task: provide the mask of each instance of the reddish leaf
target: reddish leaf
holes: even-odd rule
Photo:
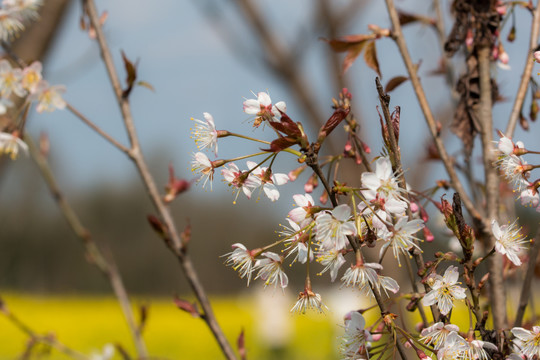
[[[335,111],[327,121],[320,129],[317,142],[322,143],[327,136],[343,121],[350,112],[350,108],[345,109],[341,108],[335,109]]]
[[[125,69],[127,74],[126,79],[126,87],[123,91],[122,95],[125,99],[126,98],[128,97],[132,89],[134,84],[137,77],[136,64],[134,64],[128,59],[123,51],[121,51],[121,53],[124,64]]]
[[[434,19],[424,16],[416,14],[407,13],[402,11],[399,11],[399,19],[400,23],[402,26],[416,22],[419,22],[423,24],[430,25],[435,25],[436,21]]]
[[[367,42],[368,41],[363,41],[349,48],[346,56],[343,63],[343,72],[344,74],[353,63],[360,54],[362,51]]]
[[[377,57],[375,42],[375,40],[368,42],[365,47],[364,58],[365,61],[367,65],[371,68],[382,78],[382,76],[380,72],[379,63]]]
[[[144,304],[139,307],[139,319],[138,332],[142,334],[144,331],[145,327],[147,323],[149,311],[149,306],[146,304]]]
[[[246,360],[247,356],[247,354],[245,346],[245,338],[244,329],[242,329],[237,339],[237,346],[238,350],[241,360]]]
[[[196,303],[191,303],[186,300],[181,299],[177,296],[174,297],[174,302],[176,306],[180,309],[189,313],[194,317],[201,317],[201,315],[198,310]]]
[[[404,82],[408,80],[410,78],[403,76],[396,76],[389,80],[385,87],[385,93],[387,93],[393,90],[403,83]]]
[[[354,47],[368,40],[376,38],[374,34],[358,34],[354,35],[349,35],[341,37],[337,39],[333,39],[329,40],[321,38],[321,40],[328,42],[334,51],[338,52],[342,52],[349,51],[351,47]]]
[[[261,149],[262,151],[273,152],[279,152],[289,147],[298,143],[299,143],[299,139],[292,137],[289,136],[285,137],[281,137],[277,139],[272,141],[269,149]]]

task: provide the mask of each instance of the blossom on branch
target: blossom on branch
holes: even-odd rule
[[[258,127],[264,120],[271,121],[276,121],[280,116],[281,112],[286,114],[286,106],[285,102],[281,101],[273,105],[270,96],[265,92],[259,92],[257,95],[257,99],[247,99],[243,104],[243,111],[248,114],[256,116],[254,122],[253,126]]]
[[[247,286],[249,286],[250,281],[253,268],[255,262],[253,257],[251,253],[243,244],[239,243],[232,244],[233,251],[224,255],[228,257],[224,265],[231,266],[236,272],[237,270],[240,277],[241,278],[247,277]]]
[[[290,312],[293,313],[298,313],[305,314],[307,310],[314,310],[320,313],[324,313],[324,308],[329,309],[322,301],[321,297],[318,293],[314,293],[311,289],[307,289],[299,293],[297,301],[293,307]]]
[[[197,181],[198,182],[203,181],[203,189],[206,185],[210,181],[210,187],[212,190],[212,184],[214,173],[214,166],[207,156],[201,152],[197,152],[192,155],[192,160],[191,171],[197,173],[201,175]]]
[[[61,110],[66,107],[66,103],[61,94],[67,91],[63,85],[58,85],[50,86],[47,81],[41,80],[38,84],[34,93],[30,95],[29,99],[32,101],[37,101],[38,103],[36,110],[40,113],[44,111],[51,112],[57,109]]]
[[[515,266],[520,266],[522,263],[518,255],[521,250],[525,249],[524,244],[529,242],[520,233],[520,229],[516,229],[516,222],[512,223],[513,224],[499,226],[498,222],[494,218],[492,221],[492,232],[496,240],[495,245],[495,250],[499,253],[506,256]]]
[[[518,339],[512,342],[520,349],[520,354],[525,356],[529,359],[533,359],[535,356],[540,358],[540,326],[533,326],[532,331],[519,327],[515,327],[511,329],[512,334]]]
[[[195,121],[195,128],[192,132],[194,139],[198,149],[202,150],[206,148],[214,152],[215,156],[217,156],[218,150],[218,143],[217,145],[218,134],[214,124],[214,120],[211,114],[204,112],[203,114],[205,121],[202,120],[191,118],[191,120]]]
[[[232,189],[233,187],[233,193],[236,192],[236,196],[233,202],[235,204],[241,189],[245,196],[250,200],[253,190],[259,186],[259,184],[250,173],[241,171],[234,163],[229,163],[223,168],[221,172],[225,180]]]
[[[465,293],[466,289],[459,286],[458,285],[459,272],[457,267],[451,265],[446,270],[443,276],[436,274],[431,278],[431,285],[432,290],[423,297],[422,302],[424,306],[428,306],[436,304],[443,315],[447,315],[452,308],[454,299],[463,299],[466,297]]]
[[[304,227],[312,221],[313,214],[309,210],[314,206],[315,202],[310,194],[297,194],[293,195],[293,199],[297,207],[289,211],[288,215],[290,219],[297,223],[302,227]]]
[[[325,211],[318,214],[315,220],[316,236],[322,247],[329,249],[334,248],[338,250],[343,249],[348,245],[347,236],[356,235],[356,228],[354,221],[350,221],[351,215],[351,208],[346,204],[342,204],[333,209],[330,213]]]
[[[273,284],[276,288],[279,282],[280,287],[283,289],[288,286],[288,277],[282,269],[282,264],[283,260],[282,257],[272,252],[265,252],[260,255],[266,257],[266,259],[257,260],[255,264],[254,270],[258,269],[258,273],[255,279],[260,278],[265,281],[265,287]]]
[[[368,348],[370,345],[369,343],[372,339],[370,332],[365,329],[366,322],[363,316],[358,311],[353,311],[346,315],[345,324],[345,334],[343,335],[341,347],[340,347],[342,358],[348,360],[369,359]]]
[[[28,152],[28,146],[24,141],[14,134],[7,133],[3,132],[0,132],[0,155],[4,154],[9,155],[12,160],[16,159],[20,150],[22,150],[27,156]]]
[[[250,170],[252,170],[252,180],[258,183],[257,187],[261,187],[266,196],[272,201],[278,200],[280,195],[279,191],[276,186],[283,185],[287,183],[289,179],[287,174],[279,173],[274,173],[269,169],[265,167],[259,167],[258,164],[252,161],[247,161],[247,165]]]

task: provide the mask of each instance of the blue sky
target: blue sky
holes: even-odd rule
[[[166,177],[166,164],[171,161],[179,172],[189,177],[189,154],[197,149],[190,137],[191,117],[201,118],[204,111],[213,113],[217,127],[254,136],[261,136],[261,129],[254,131],[247,121],[250,117],[242,112],[242,100],[253,96],[251,92],[269,91],[273,99],[287,101],[289,115],[296,121],[302,121],[302,114],[286,88],[259,64],[256,50],[240,61],[237,53],[225,43],[223,26],[205,16],[195,1],[162,0],[158,3],[140,0],[118,1],[98,1],[98,8],[109,12],[105,30],[122,78],[120,50],[124,50],[130,59],[138,61],[139,79],[154,85],[155,93],[139,86],[131,95],[132,110],[146,157],[160,155],[161,171],[156,175],[160,180]],[[74,2],[45,65],[45,77],[53,84],[61,83],[67,86],[66,100],[122,142],[127,143],[121,119],[95,43],[79,28],[80,2]],[[52,158],[63,184],[72,190],[83,190],[101,182],[118,184],[135,175],[133,167],[126,158],[69,113],[60,111],[51,114],[31,116],[29,131],[35,135],[45,131],[49,136],[52,148]],[[422,60],[421,73],[430,103],[435,111],[449,102],[449,94],[441,77],[431,77],[426,74],[435,67],[440,52],[432,29],[415,25],[405,30],[414,62]],[[380,148],[376,93],[373,83],[375,74],[359,59],[350,70],[355,106],[353,110],[363,117],[366,139],[376,156]],[[415,161],[422,150],[427,129],[409,84],[405,84],[392,93],[392,106],[400,105],[402,109],[402,147],[406,167],[415,168],[406,161]],[[257,1],[283,42],[291,43],[300,29],[307,29],[312,11],[312,1]],[[326,43],[317,40],[322,34],[307,34],[308,53],[303,62],[305,72],[312,82],[322,108],[330,115],[330,98],[334,96],[325,57]],[[529,18],[518,10],[518,21],[527,25],[518,29],[518,41],[507,46],[511,61],[512,71],[495,70],[503,95],[511,95],[516,87],[524,59],[523,49],[528,41]],[[396,75],[406,74],[402,62],[392,41],[384,39],[377,44],[384,82]],[[366,33],[369,22],[388,28],[389,22],[382,2],[375,1],[366,7],[350,28],[349,33]],[[224,21],[238,41],[249,49],[255,42],[236,13],[237,8],[228,2],[224,9]],[[220,143],[220,157],[243,156],[246,144],[228,139]],[[495,127],[503,129],[512,103],[503,103],[495,107]],[[397,1],[399,8],[430,13],[424,1]],[[447,143],[451,151],[459,151],[460,145],[452,136]],[[288,171],[295,163],[287,162],[275,166],[278,171]],[[301,193],[300,183],[285,192]],[[214,196],[225,188],[217,184],[214,194],[201,196]],[[284,206],[289,208],[291,200],[286,200]],[[256,152],[257,146],[248,148]],[[536,131],[533,123],[531,134]]]

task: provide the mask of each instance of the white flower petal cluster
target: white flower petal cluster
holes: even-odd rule
[[[106,344],[103,348],[101,352],[94,352],[90,355],[89,359],[92,360],[107,360],[112,359],[115,353],[115,349],[114,345],[110,344]]]
[[[13,134],[2,132],[0,132],[0,156],[4,154],[9,155],[12,160],[16,159],[20,150],[28,156],[28,147],[26,143],[21,139]]]
[[[215,127],[214,120],[212,115],[206,112],[203,112],[204,120],[202,120],[191,118],[195,123],[195,128],[192,132],[192,136],[193,136],[198,149],[202,150],[206,148],[214,152],[214,153],[217,158],[218,150],[218,145],[217,143],[218,135],[217,131]]]
[[[243,104],[243,111],[250,115],[255,115],[254,127],[258,127],[264,120],[271,121],[277,121],[281,116],[281,112],[286,113],[286,106],[285,102],[281,101],[273,105],[270,97],[268,93],[264,92],[259,92],[257,95],[257,99],[247,99]]]
[[[259,166],[258,164],[252,161],[247,161],[247,165],[250,170],[252,170],[252,180],[258,184],[254,187],[256,188],[260,187],[268,198],[272,201],[275,201],[279,199],[280,194],[276,186],[276,185],[280,186],[286,184],[289,179],[287,174],[279,173],[272,173],[268,168]]]
[[[203,182],[203,188],[207,186],[205,185],[209,182],[211,190],[212,188],[212,184],[214,173],[214,167],[212,163],[209,159],[205,154],[201,152],[196,153],[192,154],[191,169],[192,172],[200,174],[200,176],[197,182]]]
[[[535,356],[540,357],[540,326],[533,326],[532,330],[528,330],[520,327],[515,327],[511,330],[512,334],[517,338],[513,340],[513,344],[519,348],[519,354],[525,356],[529,359],[531,359]]]
[[[529,242],[520,233],[520,229],[516,229],[516,222],[512,223],[513,224],[499,226],[498,222],[494,218],[492,221],[492,232],[496,240],[495,245],[495,250],[499,253],[506,256],[514,265],[519,266],[522,264],[519,254],[525,247],[523,245]]]
[[[496,162],[497,166],[501,171],[506,179],[513,187],[516,192],[520,193],[526,190],[529,183],[527,178],[529,174],[526,170],[527,163],[522,156],[515,155],[524,149],[524,144],[521,142],[514,143],[511,139],[505,136],[502,136],[498,143],[497,149],[498,159]]]
[[[222,256],[226,256],[229,258],[225,261],[225,265],[230,266],[236,271],[238,271],[240,278],[247,277],[247,286],[249,286],[252,274],[255,261],[251,253],[243,244],[239,243],[232,244],[233,251]]]
[[[437,274],[432,278],[433,282],[431,286],[432,290],[423,297],[422,301],[424,306],[428,306],[436,304],[443,315],[447,315],[451,310],[453,306],[453,301],[456,299],[460,300],[466,297],[465,291],[466,289],[459,286],[458,285],[459,272],[457,267],[451,265],[446,270],[443,277]]]
[[[370,341],[372,341],[372,337],[369,331],[365,329],[366,322],[363,316],[358,311],[353,311],[346,316],[345,325],[345,333],[342,338],[342,342],[340,347],[342,359],[348,360],[369,359],[368,349],[370,346]]]
[[[10,41],[17,37],[21,31],[25,30],[25,23],[27,23],[38,18],[38,11],[44,1],[41,0],[3,0],[1,4],[0,13],[0,39],[3,41]]]
[[[309,212],[310,208],[314,206],[315,202],[310,194],[297,194],[293,195],[293,199],[297,207],[288,212],[288,216],[291,220],[297,223],[300,227],[304,227],[313,221],[313,215]]]
[[[38,102],[36,108],[37,112],[50,111],[57,109],[63,109],[67,106],[61,94],[65,92],[65,87],[61,85],[50,86],[47,81],[43,80],[41,75],[42,67],[41,63],[37,61],[23,69],[16,67],[12,67],[8,60],[0,60],[0,114],[4,114],[9,107],[13,106],[13,102],[9,99],[13,95],[23,98],[26,97],[30,101]]]
[[[265,252],[260,255],[266,258],[262,259],[256,261],[253,271],[259,270],[255,279],[261,278],[265,283],[265,287],[269,285],[273,285],[277,288],[278,282],[282,289],[288,286],[288,278],[282,268],[282,263],[283,261],[282,257],[275,253],[271,252]]]
[[[372,287],[378,290],[384,289],[385,292],[390,291],[396,294],[399,290],[399,285],[395,280],[389,277],[379,275],[378,273],[383,269],[382,265],[375,263],[364,263],[354,265],[348,268],[341,280],[344,286],[358,288],[360,292],[368,296],[373,296]]]
[[[290,312],[295,313],[305,314],[307,310],[314,310],[320,313],[324,313],[324,309],[329,309],[322,301],[320,294],[312,292],[311,290],[305,290],[299,293],[298,299],[293,307]]]
[[[320,243],[322,248],[327,249],[334,249],[339,250],[343,249],[347,246],[348,242],[347,236],[352,235],[356,235],[356,227],[354,221],[350,220],[351,216],[351,208],[346,204],[336,206],[331,212],[321,212],[316,216],[315,223],[316,235],[317,239]]]
[[[413,235],[424,227],[424,222],[420,219],[415,219],[410,221],[405,217],[401,217],[393,228],[389,231],[386,227],[381,229],[378,233],[379,237],[387,242],[381,247],[381,257],[387,248],[391,246],[393,251],[394,256],[398,261],[399,266],[401,266],[399,255],[400,253],[406,256],[410,256],[409,250],[413,247],[421,251],[420,247],[414,241],[421,241]]]

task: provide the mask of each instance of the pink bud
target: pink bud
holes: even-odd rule
[[[419,209],[418,205],[415,203],[413,202],[410,204],[410,208],[413,213],[417,212]]]
[[[469,29],[467,33],[465,43],[467,47],[471,47],[473,44],[474,39],[472,30]]]
[[[426,227],[423,228],[423,229],[425,241],[430,242],[432,242],[434,240],[434,236],[430,230]]]
[[[534,57],[536,61],[540,63],[540,51],[535,51],[534,53]]]
[[[500,53],[499,57],[499,61],[503,64],[508,64],[509,60],[509,58],[508,54],[504,51]]]

